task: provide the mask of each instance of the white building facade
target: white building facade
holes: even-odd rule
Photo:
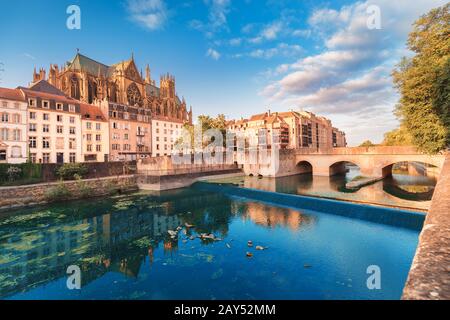
[[[23,93],[17,89],[0,88],[0,163],[10,163],[14,164],[23,163],[27,161],[28,154],[27,149],[27,104]]]

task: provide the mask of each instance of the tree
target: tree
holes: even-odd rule
[[[367,140],[365,141],[358,146],[361,147],[368,147],[375,146],[375,144],[374,144],[369,140]]]
[[[401,125],[410,137],[413,144],[423,151],[430,153],[436,153],[445,148],[449,142],[449,112],[448,104],[449,86],[450,34],[450,3],[432,10],[427,14],[418,19],[415,23],[412,31],[409,35],[407,46],[416,55],[409,59],[404,57],[393,72],[394,83],[401,96],[399,103],[396,107],[396,114],[400,119]],[[388,138],[396,137],[396,133],[388,135]]]
[[[210,129],[217,129],[221,131],[224,140],[223,141],[225,147],[226,140],[225,142],[226,136],[226,119],[224,114],[218,114],[216,118],[211,117],[207,115],[199,115],[197,119],[197,125],[201,125],[202,133]],[[188,132],[191,139],[191,145],[194,146],[194,126],[189,124],[185,124],[184,127]],[[212,141],[203,141],[203,147],[207,146]],[[182,142],[184,138],[177,138],[176,145]]]
[[[389,146],[409,146],[413,145],[411,137],[408,133],[407,129],[403,126],[388,132],[384,134],[384,139],[382,143],[382,145]]]

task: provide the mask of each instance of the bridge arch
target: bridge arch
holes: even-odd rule
[[[299,174],[312,174],[314,173],[313,166],[310,161],[302,160],[298,162],[296,166],[296,170],[298,173]]]
[[[333,176],[339,174],[345,173],[348,171],[348,167],[349,165],[356,166],[361,172],[361,166],[357,161],[345,159],[341,159],[341,160],[330,163],[328,168],[329,172],[329,176]]]
[[[399,167],[403,166],[407,170],[410,175],[422,175],[426,176],[431,175],[439,175],[439,164],[435,165],[436,164],[428,162],[416,161],[394,161],[396,162],[389,161],[391,162],[384,163],[381,167],[382,176],[385,177],[392,176],[394,167]]]

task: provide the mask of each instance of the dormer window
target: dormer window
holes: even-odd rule
[[[42,103],[42,107],[48,109],[50,105],[49,102],[50,101],[47,101],[43,100]]]
[[[61,103],[56,103],[56,109],[59,110],[63,110],[63,104]]]
[[[76,110],[75,105],[71,105],[70,103],[69,108],[69,112],[70,112],[74,113]]]
[[[36,100],[34,99],[29,99],[28,103],[29,101],[29,106],[32,107],[36,106]]]

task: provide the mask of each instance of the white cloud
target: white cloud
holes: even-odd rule
[[[154,31],[163,28],[168,18],[169,12],[165,3],[163,0],[127,0],[127,8],[129,15],[130,19],[143,27],[148,30]]]
[[[220,55],[221,56],[219,52],[214,49],[210,48],[207,51],[206,56],[212,58],[213,60],[217,60],[220,59]]]
[[[368,16],[366,9],[373,1],[360,2],[347,6],[343,6],[340,10],[320,9],[313,12],[308,21],[315,36],[322,40],[322,52],[302,58],[294,63],[281,65],[266,74],[278,78],[269,83],[259,92],[273,104],[277,102],[290,107],[294,105],[337,119],[334,123],[346,131],[350,141],[357,142],[365,137],[380,141],[383,133],[391,129],[397,123],[392,112],[398,97],[392,86],[391,70],[404,53],[405,43],[412,24],[419,16],[438,6],[445,4],[445,0],[415,0],[413,4],[405,0],[396,1],[386,0],[379,0],[374,3],[381,8],[381,30],[369,30],[366,23]],[[363,130],[361,123],[369,125],[367,119],[372,117],[376,120],[369,130]],[[299,31],[298,36],[304,33]]]
[[[245,56],[255,58],[268,59],[272,58],[276,56],[288,57],[297,56],[303,51],[302,47],[298,45],[293,45],[285,43],[280,43],[274,47],[266,48],[260,49],[262,48],[252,50],[249,52],[236,54],[232,56],[235,58],[240,58]]]
[[[211,38],[216,33],[224,30],[228,32],[228,27],[227,16],[230,11],[231,4],[231,0],[204,0],[205,5],[208,6],[208,18],[206,22],[198,20],[194,20],[190,21],[189,26],[196,30],[204,33],[206,37]]]

